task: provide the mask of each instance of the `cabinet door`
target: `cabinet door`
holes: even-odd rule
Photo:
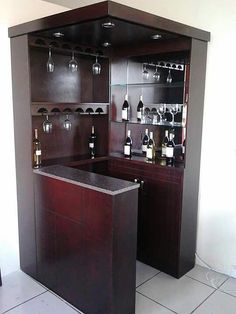
[[[146,191],[145,201],[140,209],[142,221],[140,225],[143,241],[141,259],[144,262],[148,264],[172,275],[176,275],[178,268],[178,256],[180,236],[181,202],[181,191],[179,185],[173,182],[166,181],[155,179],[143,178],[146,185],[145,191]]]

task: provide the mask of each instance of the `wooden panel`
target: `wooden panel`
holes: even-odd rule
[[[49,118],[53,125],[52,133],[48,134],[43,132],[42,125],[45,117],[38,116],[34,116],[32,120],[32,129],[37,128],[42,147],[42,160],[81,155],[88,155],[89,151],[88,142],[91,131],[92,125],[94,125],[97,136],[97,155],[107,155],[108,149],[108,115],[92,116],[80,116],[76,114],[70,115],[69,118],[72,123],[72,128],[69,132],[62,127],[66,116],[62,114],[60,115],[50,116]]]
[[[135,271],[136,249],[137,205],[137,191],[131,191],[118,196],[112,196],[40,175],[35,175],[36,192],[37,224],[37,233],[38,280],[61,296],[82,311],[89,314],[110,314],[127,313],[134,314],[135,298]],[[50,269],[52,274],[47,275]]]
[[[185,172],[183,186],[183,206],[181,242],[180,251],[181,259],[183,262],[179,271],[181,275],[194,266],[196,246],[197,217],[198,205],[199,178],[200,170],[201,143],[204,99],[206,65],[207,43],[193,39],[192,42],[191,58],[190,63],[189,100],[187,126],[186,150],[185,163]]]
[[[209,41],[210,35],[208,32],[195,28],[176,22],[139,10],[110,1],[105,1],[100,3],[83,7],[47,17],[9,28],[9,36],[11,37],[18,36],[23,34],[65,26],[92,20],[93,19],[101,18],[109,16],[123,20],[127,20],[133,23],[139,24],[158,29],[200,39],[200,40]]]
[[[28,48],[28,36],[21,36],[11,40],[11,48],[12,74],[13,96],[14,120],[15,151],[16,159],[17,198],[18,206],[19,237],[20,253],[20,261],[21,269],[31,276],[35,277],[36,273],[36,258],[35,235],[34,195],[33,186],[32,161],[31,149],[32,137],[32,131],[30,109],[30,74]]]

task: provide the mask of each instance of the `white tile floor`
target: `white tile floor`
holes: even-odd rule
[[[196,267],[180,279],[175,279],[153,268],[139,262],[137,262],[137,272],[136,283],[137,287],[136,300],[136,314],[169,314],[173,313],[184,314],[236,314],[236,279],[230,278],[226,276],[199,266]],[[19,271],[3,277],[3,285],[0,289],[0,313],[17,314],[75,314],[81,313],[41,285],[20,271]]]

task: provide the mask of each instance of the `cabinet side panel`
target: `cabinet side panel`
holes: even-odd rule
[[[206,65],[207,47],[207,43],[193,38],[192,43],[190,66],[189,98],[187,130],[186,147],[186,166],[184,175],[183,190],[183,204],[180,249],[180,258],[181,262],[179,266],[179,272],[180,276],[193,267],[195,262],[196,239],[197,225],[198,198],[199,186],[200,159],[201,155],[202,124],[203,116],[205,81]]]
[[[135,313],[135,299],[136,257],[137,235],[137,226],[138,204],[138,189],[123,193],[114,197],[113,214],[113,227],[114,225],[113,234],[113,309],[112,314],[128,313],[133,314]]]
[[[20,261],[21,269],[32,276],[36,276],[36,258],[35,235],[34,199],[33,186],[33,177],[32,170],[31,149],[32,133],[30,107],[30,90],[29,63],[28,42],[28,38],[26,35],[11,39],[12,80],[13,86],[14,129],[15,141],[16,170],[17,184],[18,215],[19,231]]]

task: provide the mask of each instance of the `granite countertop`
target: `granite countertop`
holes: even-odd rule
[[[60,180],[100,192],[105,193],[111,195],[115,195],[119,194],[135,189],[139,188],[139,184],[115,178],[81,170],[75,169],[70,167],[59,165],[54,165],[52,166],[44,167],[33,171],[35,172],[33,173],[49,177]]]

